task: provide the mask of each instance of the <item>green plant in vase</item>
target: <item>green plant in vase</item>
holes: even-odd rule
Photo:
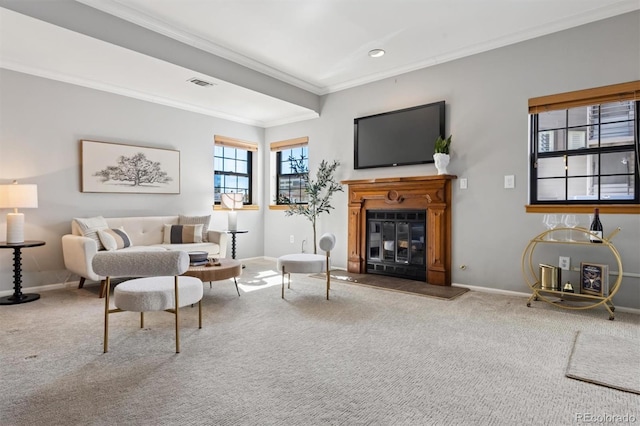
[[[436,168],[438,171],[438,175],[448,174],[447,167],[449,163],[450,159],[450,148],[452,140],[452,135],[451,135],[445,139],[440,136],[436,139],[435,144],[434,152],[433,156]]]

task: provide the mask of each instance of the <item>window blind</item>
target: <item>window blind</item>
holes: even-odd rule
[[[256,143],[219,135],[214,135],[214,144],[218,145],[236,148],[254,152],[258,152],[258,144]]]
[[[270,144],[270,151],[281,151],[294,148],[308,145],[309,138],[305,136],[306,137],[302,137],[275,142]]]
[[[640,80],[636,81],[606,86],[539,97],[529,99],[528,103],[530,114],[537,114],[553,110],[558,110],[591,105],[622,101],[635,101],[640,100]]]

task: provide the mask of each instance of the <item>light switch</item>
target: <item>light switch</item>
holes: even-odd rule
[[[511,189],[515,188],[515,176],[513,175],[505,175],[504,178],[504,188],[507,189]]]
[[[467,178],[461,178],[459,182],[459,188],[462,189],[467,189]]]

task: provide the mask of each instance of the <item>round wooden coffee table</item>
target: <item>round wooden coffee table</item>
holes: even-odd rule
[[[237,260],[221,258],[217,261],[221,264],[218,266],[190,266],[188,270],[183,275],[195,277],[203,281],[207,281],[211,284],[212,281],[218,281],[233,278],[238,295],[240,295],[236,278],[242,274],[242,264]]]

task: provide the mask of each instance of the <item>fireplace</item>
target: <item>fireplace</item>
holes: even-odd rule
[[[368,210],[367,216],[366,272],[370,273],[394,276],[422,281],[426,280],[425,258],[426,252],[425,232],[426,228],[426,210],[415,211],[409,210]]]
[[[349,187],[348,192],[348,271],[356,273],[380,273],[413,278],[407,275],[418,274],[414,278],[436,285],[451,285],[451,185],[456,176],[450,175],[406,177],[343,181]],[[385,240],[382,219],[377,220],[380,225],[380,244],[376,243],[377,236],[370,236],[369,217],[388,213],[396,215],[393,220],[396,234],[399,225],[402,233],[405,229],[414,230],[408,236],[400,235],[400,242],[394,241],[394,260],[400,259],[404,266],[411,266],[410,270],[397,272],[384,262],[385,255],[391,256],[391,251],[385,253]],[[419,219],[408,221],[409,215],[424,214],[424,235],[420,235]],[[420,250],[424,252],[424,263],[419,264]],[[406,245],[407,252],[401,251],[399,245]],[[406,252],[409,260],[406,264],[403,256]],[[386,249],[392,249],[388,243]],[[379,256],[369,258],[371,254]]]

